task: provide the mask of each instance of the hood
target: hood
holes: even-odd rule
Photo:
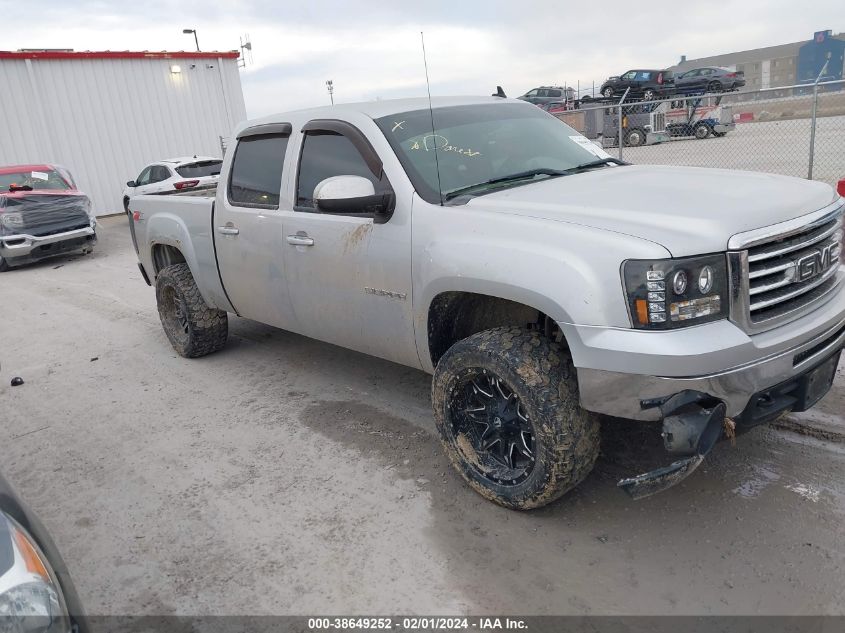
[[[20,190],[11,192],[9,191],[0,191],[0,196],[16,199],[19,198],[26,198],[43,195],[56,196],[85,196],[85,194],[75,189],[43,189],[39,190],[31,190],[33,191]]]
[[[700,168],[637,165],[597,169],[593,171],[535,182],[471,199],[467,204],[471,208],[572,223],[634,236],[660,244],[677,257],[725,251],[730,237],[738,233],[771,225],[819,210],[833,202],[837,195],[830,186],[819,182],[762,173]]]

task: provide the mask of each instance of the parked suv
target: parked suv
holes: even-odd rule
[[[518,98],[519,99],[537,105],[555,102],[564,102],[568,99],[572,99],[574,92],[572,88],[565,88],[558,86],[545,86],[533,89]]]
[[[602,84],[600,92],[603,97],[608,98],[624,94],[625,90],[630,88],[629,97],[641,97],[647,101],[671,94],[674,90],[674,83],[671,72],[666,70],[642,69],[628,70],[620,76],[612,76]]]
[[[124,209],[128,210],[127,206],[130,196],[139,194],[158,193],[169,191],[200,188],[204,186],[215,185],[219,176],[222,160],[218,158],[195,156],[166,159],[147,165],[140,173],[136,179],[127,182],[123,194]]]

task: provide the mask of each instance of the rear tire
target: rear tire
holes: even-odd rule
[[[598,417],[580,408],[575,369],[567,353],[556,343],[538,333],[515,327],[503,327],[480,332],[457,343],[446,352],[437,365],[432,385],[432,399],[436,423],[444,449],[453,465],[472,488],[486,498],[507,508],[524,510],[544,506],[559,498],[587,477],[594,465],[600,446]]]
[[[10,270],[11,268],[8,263],[4,258],[0,257],[0,273],[6,272]]]
[[[208,306],[203,299],[187,264],[182,263],[167,267],[160,272],[156,280],[156,296],[159,314],[163,328],[174,349],[183,357],[192,358],[201,357],[224,348],[228,334],[228,320],[226,312]]]
[[[652,89],[646,89],[643,94],[643,100],[647,102],[649,101],[653,101],[655,98],[655,91]]]

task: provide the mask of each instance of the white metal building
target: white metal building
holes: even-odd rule
[[[246,118],[236,52],[142,52],[0,51],[0,165],[48,163],[62,164],[72,172],[80,189],[90,196],[97,216],[123,211],[121,193],[127,180],[136,178],[144,164],[175,156],[221,156],[220,137],[228,137],[236,124]]]

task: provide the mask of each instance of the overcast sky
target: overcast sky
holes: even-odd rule
[[[425,95],[425,80],[419,32],[425,31],[432,95],[489,94],[500,84],[511,97],[542,84],[590,85],[632,67],[665,67],[675,64],[683,53],[691,58],[809,39],[815,30],[845,31],[843,0],[752,0],[708,2],[589,0],[452,0],[448,1],[302,0],[202,0],[123,2],[63,0],[0,0],[3,27],[0,49],[37,48],[71,48],[77,50],[193,50],[193,36],[182,34],[182,28],[196,28],[202,50],[230,50],[238,47],[239,36],[248,33],[253,45],[253,61],[241,72],[247,111],[250,117],[329,102],[324,80],[334,80],[336,101],[353,101]]]

